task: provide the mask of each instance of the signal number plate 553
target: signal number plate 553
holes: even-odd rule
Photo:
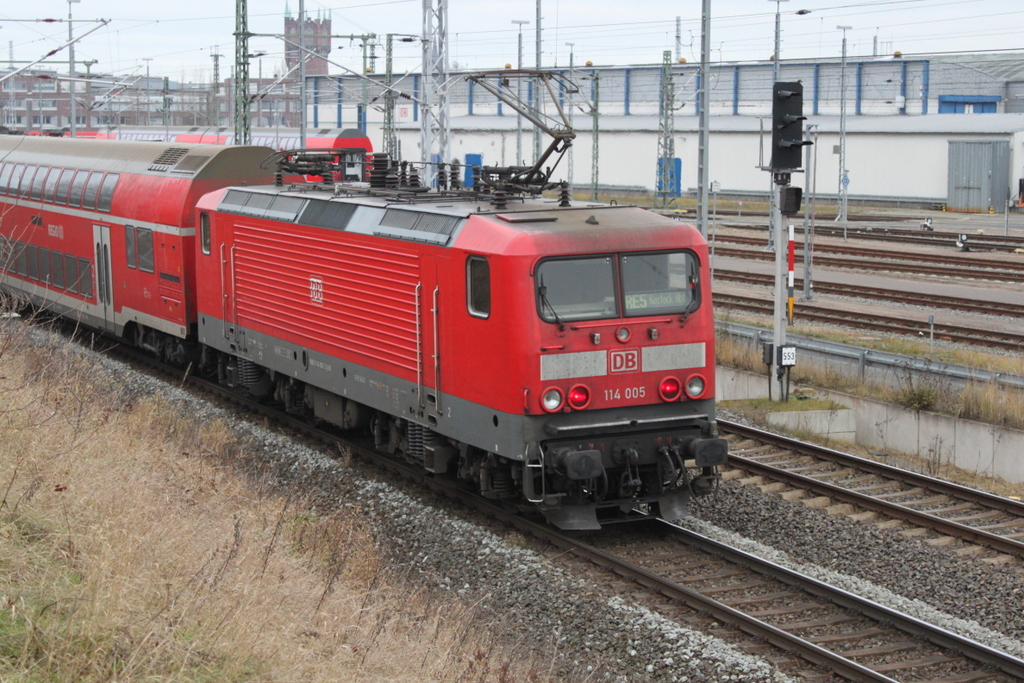
[[[646,388],[642,386],[637,387],[629,387],[622,389],[617,388],[604,390],[604,397],[605,401],[628,399],[626,400],[644,398],[646,395]]]

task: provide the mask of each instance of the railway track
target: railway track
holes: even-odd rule
[[[976,299],[931,294],[920,292],[903,292],[884,288],[832,283],[818,281],[813,284],[814,292],[841,296],[889,301],[903,304],[973,312],[984,314],[1010,316],[1020,318],[1024,317],[1024,304],[993,301],[980,301]],[[774,277],[769,274],[754,273],[716,268],[714,275],[717,279],[769,287],[774,287]],[[803,282],[802,278],[795,278],[796,289],[800,291]]]
[[[848,226],[845,230],[841,227],[817,224],[814,228],[814,236],[837,237],[845,237],[853,239],[892,242],[925,246],[933,246],[954,248],[959,233],[923,231],[919,228],[866,227]],[[1024,249],[1024,237],[970,233],[968,242],[972,250],[1002,252],[1012,253],[1019,249]],[[760,242],[767,241],[767,228],[762,225],[753,225],[737,223],[721,223],[720,227],[761,233]],[[872,217],[866,220],[886,221],[891,219],[880,217]]]
[[[899,253],[889,250],[817,244],[815,248],[814,261],[816,265],[859,270],[884,271],[999,281],[1024,282],[1024,258],[1019,264],[1011,261],[950,256],[937,254]],[[714,249],[715,255],[751,260],[774,261],[775,253],[762,249],[723,246],[719,243],[764,246],[764,239],[739,236],[717,236]],[[797,245],[798,258],[802,261],[802,245]]]
[[[719,428],[730,442],[730,467],[735,468],[726,478],[747,476],[747,483],[763,486],[765,490],[799,490],[818,498],[816,502],[838,513],[844,511],[858,520],[895,526],[908,523],[917,529],[910,534],[928,533],[923,542],[936,546],[948,546],[950,551],[962,556],[974,555],[991,563],[1022,562],[1024,558],[1024,503],[985,492],[725,420],[718,420]]]
[[[187,377],[189,384],[272,420],[288,428],[392,472],[427,489],[450,498],[567,553],[600,566],[643,588],[668,598],[676,618],[696,629],[707,630],[709,617],[731,630],[768,643],[795,658],[793,673],[814,678],[804,661],[822,668],[843,679],[854,681],[971,681],[995,683],[1024,679],[1024,660],[1002,652],[670,524],[651,520],[662,539],[639,549],[633,541],[619,553],[611,536],[596,535],[597,541],[609,543],[605,549],[529,519],[461,489],[452,482],[426,474],[421,468],[390,458],[365,445],[311,425],[307,421],[244,398],[202,378]],[[131,352],[132,359],[167,374],[175,374],[142,354]]]
[[[960,326],[944,323],[935,323],[933,329],[926,320],[916,320],[906,317],[886,316],[876,312],[870,313],[836,309],[812,303],[801,302],[797,315],[800,320],[825,323],[904,335],[927,337],[934,330],[935,338],[956,342],[1017,351],[1024,349],[1024,334]],[[713,299],[715,306],[735,309],[758,314],[773,315],[774,303],[767,299],[723,292],[714,292]]]
[[[672,524],[658,522],[659,539],[638,542],[633,535],[619,542],[612,538],[599,537],[594,546],[561,544],[574,554],[582,554],[700,612],[705,612],[822,666],[850,681],[1010,681],[1024,674],[1024,661],[1003,660],[1002,654],[901,613]]]

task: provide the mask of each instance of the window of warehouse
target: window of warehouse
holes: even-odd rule
[[[491,305],[490,298],[490,283],[489,264],[486,259],[476,256],[470,256],[467,260],[467,303],[469,312],[473,317],[485,318],[489,317]]]

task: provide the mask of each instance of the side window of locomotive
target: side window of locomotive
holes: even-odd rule
[[[154,259],[153,236],[151,229],[138,228],[137,233],[138,265],[139,269],[144,272],[150,273],[154,272]]]
[[[211,252],[211,242],[210,221],[208,213],[204,212],[200,212],[200,233],[202,254],[209,255]]]
[[[626,254],[621,256],[620,267],[623,287],[625,316],[659,315],[689,312],[698,301],[698,271],[696,257],[690,252],[680,251],[661,253]]]
[[[88,178],[85,188],[82,200],[82,207],[86,209],[95,209],[97,197],[104,175],[102,172],[91,172]]]
[[[67,204],[68,190],[71,184],[75,171],[74,169],[63,169],[59,178],[56,190],[56,194],[54,200],[56,204]]]
[[[104,177],[100,188],[97,208],[103,212],[111,212],[112,199],[119,176],[119,174],[108,173]]]
[[[66,289],[71,292],[78,293],[77,258],[72,254],[65,254],[65,273]]]
[[[78,258],[78,277],[79,285],[78,290],[81,295],[89,299],[92,295],[92,284],[91,263],[88,259],[82,258]]]
[[[474,256],[470,256],[467,260],[467,304],[470,315],[481,318],[488,318],[491,311],[490,279],[489,264],[485,258]]]
[[[125,230],[126,258],[128,267],[133,269],[137,266],[135,230],[134,226],[126,225]]]
[[[556,259],[544,261],[537,267],[535,281],[538,310],[541,318],[547,322],[560,323],[567,321],[599,319],[618,317],[618,312],[613,259],[609,256],[592,258]]]
[[[52,266],[52,282],[55,287],[63,289],[65,284],[64,279],[64,256],[61,252],[53,251],[51,260]]]
[[[72,182],[70,192],[68,204],[75,207],[81,207],[81,201],[89,172],[85,171],[77,171]]]

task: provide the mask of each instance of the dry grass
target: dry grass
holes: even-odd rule
[[[93,368],[73,355],[13,341],[8,335],[0,363],[0,515],[0,680],[14,681],[486,681],[541,680],[527,661],[514,661],[468,607],[437,600],[395,578],[376,551],[370,531],[356,517],[313,515],[300,499],[287,499],[244,478],[222,458],[235,448],[228,426],[185,419],[156,397],[125,406],[103,391]]]
[[[901,377],[896,386],[861,380],[856,374],[816,363],[805,358],[792,369],[792,382],[864,396],[919,410],[928,410],[1016,429],[1024,429],[1024,397],[1020,391],[987,383],[972,383],[957,391],[942,381],[916,379],[908,374]],[[765,373],[761,352],[749,343],[723,334],[718,336],[716,347],[719,362],[728,366],[759,373]],[[1007,362],[1019,362],[1019,359],[1006,358]]]

